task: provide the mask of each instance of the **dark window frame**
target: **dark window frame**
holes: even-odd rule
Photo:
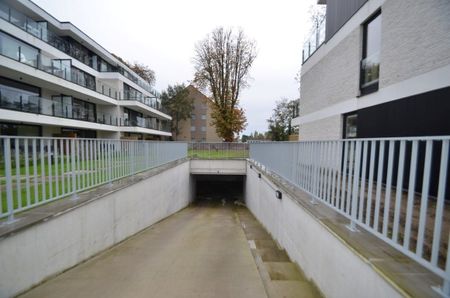
[[[42,125],[27,124],[19,122],[10,122],[0,121],[0,134],[3,134],[1,133],[2,127],[2,125],[9,125],[24,126],[33,127],[37,128],[39,132],[38,133],[39,137],[43,136],[42,135]]]
[[[342,133],[343,139],[353,139],[358,138],[358,129],[356,129],[356,136],[354,137],[348,137],[347,134],[347,122],[348,118],[354,116],[358,117],[358,114],[356,110],[355,112],[351,112],[343,115],[343,121],[342,125],[343,129]],[[357,128],[358,128],[357,124],[356,127]]]
[[[359,84],[360,94],[361,96],[369,94],[378,91],[379,87],[379,79],[375,82],[367,86],[362,87],[364,83],[363,80],[364,76],[363,65],[363,60],[367,58],[367,51],[368,25],[378,17],[380,16],[382,12],[380,8],[366,20],[362,25],[363,29],[362,38],[362,52],[360,66],[360,75]]]

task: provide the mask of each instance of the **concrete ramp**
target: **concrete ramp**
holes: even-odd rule
[[[287,255],[277,248],[270,237],[247,210],[232,203],[223,204],[212,201],[201,201],[197,204],[187,208],[156,224],[119,245],[33,289],[20,297],[210,297],[315,297],[308,282],[302,279],[296,268],[285,267],[289,260]],[[253,255],[256,251],[261,253],[263,262],[257,266]],[[270,275],[261,276],[261,266],[267,266]],[[257,244],[254,250],[249,243],[250,239]],[[278,253],[281,257],[274,257]]]

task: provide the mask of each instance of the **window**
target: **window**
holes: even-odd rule
[[[195,132],[196,131],[196,127],[195,126],[191,126],[191,132]]]
[[[53,58],[52,63],[53,74],[64,79],[69,80],[71,79],[71,60],[69,59],[54,59]]]
[[[127,126],[138,126],[138,124],[142,124],[142,120],[143,114],[127,108],[124,108],[124,125]]]
[[[60,95],[56,96],[52,96],[53,104],[53,115],[55,116],[68,118],[72,118],[72,97],[68,96]]]
[[[357,136],[357,114],[350,114],[344,116],[344,138],[356,138]]]
[[[379,11],[363,25],[363,52],[361,64],[360,87],[361,93],[362,95],[371,93],[377,91],[378,87],[380,64],[381,31],[381,14]]]
[[[206,120],[206,116],[204,113],[202,116],[201,114],[201,119],[204,120]]]
[[[138,100],[143,99],[143,94],[137,90],[127,84],[124,83],[124,99],[131,100]]]
[[[73,67],[71,67],[71,81],[77,84],[88,88],[92,90],[95,90],[95,77],[77,68]]]
[[[39,113],[39,97],[40,89],[36,87],[24,84],[14,81],[2,78],[0,78],[0,106],[1,108],[17,110],[35,113]]]
[[[206,127],[204,126],[202,126],[201,129],[202,132],[206,132]]]
[[[0,54],[29,65],[37,68],[37,59],[38,61],[39,50],[23,42],[22,42],[11,36],[0,31]]]
[[[196,115],[195,114],[191,114],[191,120],[196,120]]]
[[[73,99],[73,107],[72,105],[73,117],[74,119],[83,120],[94,122],[96,121],[96,116],[95,104],[87,102],[77,99]]]
[[[41,136],[41,126],[10,123],[1,123],[0,121],[0,135],[4,135],[23,136]]]

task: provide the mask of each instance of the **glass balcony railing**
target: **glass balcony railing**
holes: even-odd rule
[[[147,91],[157,96],[158,96],[157,92],[150,85],[137,75],[132,73],[125,69],[119,66],[113,66],[108,63],[95,54],[89,54],[89,51],[82,46],[74,41],[67,40],[59,36],[51,30],[47,28],[47,22],[44,21],[40,22],[35,21],[24,14],[10,7],[5,2],[0,2],[0,18],[1,18],[14,25],[74,58],[94,69],[101,72],[118,72]],[[111,92],[107,91],[104,93],[98,89],[97,91],[107,96],[111,93],[113,98],[118,99],[118,92],[115,91]]]
[[[116,116],[101,113],[95,114],[95,110],[83,108],[83,106],[71,104],[63,104],[59,101],[49,99],[17,91],[0,88],[0,108],[5,109],[31,113],[57,117],[98,123],[103,124],[118,126],[119,120]]]
[[[142,94],[137,94],[133,92],[130,92],[124,91],[124,96],[120,99],[123,100],[138,101],[152,108],[160,111],[166,114],[168,114],[167,110],[166,110],[156,98],[157,97],[149,97],[145,96]]]
[[[97,92],[112,98],[118,100],[120,99],[120,92],[115,88],[107,84],[102,81],[98,80],[96,84],[96,90]]]
[[[119,126],[120,119],[118,117],[107,114],[102,113],[98,113],[97,115],[96,122],[100,124],[110,125],[115,126]]]
[[[316,23],[310,35],[304,44],[302,61],[304,62],[323,44],[325,40],[326,19],[325,15],[322,20]]]
[[[119,92],[114,88],[100,81],[98,85],[96,84],[95,77],[71,65],[71,59],[55,59],[40,52],[36,49],[4,33],[0,32],[0,42],[2,45],[0,48],[0,55],[2,55],[38,69],[81,86],[118,100],[120,97]]]
[[[142,80],[144,79],[139,78],[135,75],[132,74],[128,71],[120,67],[119,67],[117,72],[118,72],[148,92],[156,96],[158,96],[157,92],[151,86],[151,85],[144,81]]]
[[[161,131],[170,132],[170,125],[168,121],[159,121],[158,122],[156,118],[149,118],[137,116],[138,117],[128,118],[123,117],[123,121],[120,121],[120,125],[124,126],[133,127],[139,127],[151,129]]]
[[[379,77],[380,63],[380,57],[379,52],[377,52],[366,58],[361,61],[361,89],[367,88],[374,85],[378,84]]]

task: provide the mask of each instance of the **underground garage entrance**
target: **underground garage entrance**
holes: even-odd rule
[[[192,175],[192,182],[194,203],[208,202],[215,203],[225,204],[239,202],[244,204],[244,194],[245,176],[241,175]]]

